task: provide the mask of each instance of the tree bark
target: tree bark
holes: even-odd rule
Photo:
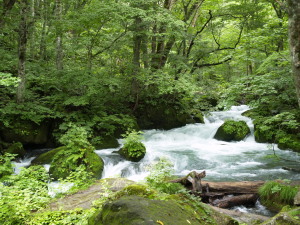
[[[288,4],[289,22],[289,32],[290,48],[292,60],[293,78],[294,76],[296,90],[297,98],[299,107],[300,109],[300,31],[300,4],[299,0],[287,0]]]
[[[227,196],[222,199],[217,199],[214,201],[212,203],[213,206],[216,206],[220,208],[229,208],[240,205],[254,205],[256,202],[258,198],[258,195],[256,194],[242,194],[244,195],[232,196]]]
[[[63,49],[62,36],[61,23],[57,29],[56,34],[57,35],[56,40],[56,66],[59,71],[63,69]],[[61,22],[62,17],[62,4],[61,0],[56,0],[56,17],[60,24],[62,21]]]
[[[26,78],[25,65],[26,61],[27,41],[28,25],[27,16],[29,4],[28,5],[28,0],[22,0],[24,1],[20,1],[20,21],[18,35],[19,35],[18,50],[18,76],[20,80],[19,84],[18,84],[16,96],[18,104],[19,103],[24,102],[25,91],[26,83]]]

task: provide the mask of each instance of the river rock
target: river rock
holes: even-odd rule
[[[60,148],[56,148],[44,153],[43,153],[31,161],[31,164],[35,165],[39,165],[50,164],[52,161],[56,153],[57,153],[64,150],[66,148],[64,147],[58,147]]]
[[[103,169],[104,167],[104,163],[101,157],[100,157],[93,151],[88,149],[84,152],[83,156],[79,156],[80,152],[77,152],[71,151],[65,147],[62,147],[65,149],[61,149],[58,153],[56,153],[50,165],[49,173],[50,173],[53,179],[57,180],[60,178],[66,178],[71,172],[76,170],[76,169],[79,165],[84,164],[86,168],[87,171],[92,173],[95,178],[101,178]]]
[[[88,209],[90,209],[93,205],[93,201],[94,201],[102,196],[106,194],[107,188],[111,191],[116,192],[121,190],[129,185],[131,185],[135,183],[136,182],[123,178],[105,178],[107,179],[102,179],[97,181],[96,183],[85,190],[81,190],[76,193],[69,195],[66,196],[51,203],[47,208],[51,209],[52,211],[65,210],[73,210],[77,208]]]
[[[249,133],[250,135],[250,130],[245,121],[239,121],[227,120],[229,121],[225,121],[218,129],[214,137],[215,139],[225,141],[240,141],[244,139]]]
[[[117,200],[105,204],[101,213],[97,216],[91,224],[100,225],[118,225],[122,224],[131,225],[141,225],[139,224],[152,225],[162,224],[169,225],[177,225],[182,224],[201,225],[219,224],[226,225],[233,224],[238,224],[238,222],[226,216],[219,214],[220,222],[217,222],[212,215],[214,213],[208,209],[201,208],[195,209],[186,204],[173,200],[163,201],[165,200],[154,200],[145,198],[138,196],[123,196]]]
[[[300,191],[298,191],[298,192],[294,199],[294,205],[295,205],[299,206],[300,204]]]
[[[146,152],[146,148],[144,144],[140,142],[135,142],[137,143],[133,143],[130,145],[125,145],[117,152],[127,160],[131,161],[136,162],[140,161],[145,156]]]
[[[265,225],[299,225],[300,223],[300,207],[292,209],[289,210],[286,210],[277,214],[277,215],[273,217],[269,220],[266,222],[262,224]]]

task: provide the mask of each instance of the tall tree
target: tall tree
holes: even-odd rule
[[[288,3],[289,23],[289,31],[290,47],[292,59],[293,74],[295,82],[296,87],[297,97],[299,106],[300,108],[300,5],[299,0],[288,0],[287,3]]]
[[[19,84],[17,88],[17,102],[20,102],[19,103],[24,101],[25,90],[26,84],[26,74],[25,70],[26,56],[28,36],[28,16],[29,4],[28,0],[22,0],[24,1],[20,1],[20,20],[18,34],[19,38],[18,47],[18,76],[20,80]]]

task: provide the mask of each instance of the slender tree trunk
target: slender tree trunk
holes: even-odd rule
[[[300,31],[300,4],[299,0],[288,0],[289,24],[289,33],[290,47],[292,59],[292,62],[293,74],[295,82],[297,97],[299,108],[300,106]]]
[[[59,26],[57,29],[56,46],[56,64],[57,70],[62,70],[63,68],[63,50],[62,33],[62,27],[60,23],[62,22],[62,4],[61,0],[56,0],[56,17],[59,22],[60,25]]]
[[[27,41],[28,26],[27,22],[28,4],[28,0],[22,0],[24,1],[20,1],[20,21],[18,35],[19,33],[18,54],[18,76],[20,80],[19,84],[18,84],[16,96],[18,104],[19,103],[24,102],[25,89],[26,85],[26,78],[25,65],[26,61]]]
[[[47,58],[47,49],[46,40],[47,32],[48,18],[48,14],[49,4],[48,0],[43,0],[41,4],[41,14],[42,26],[40,42],[39,51],[39,55],[41,60],[46,60]]]

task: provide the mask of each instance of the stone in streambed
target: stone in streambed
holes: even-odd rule
[[[56,180],[60,178],[65,178],[69,176],[71,172],[75,171],[80,165],[84,165],[87,171],[92,173],[95,178],[101,178],[104,167],[104,163],[101,157],[98,156],[94,151],[90,149],[86,149],[81,152],[82,150],[78,150],[76,151],[71,149],[71,150],[65,147],[61,147],[63,148],[57,153],[56,153],[50,165],[49,173],[50,173],[52,178]]]
[[[225,121],[218,129],[214,137],[215,139],[223,141],[239,141],[243,140],[246,136],[250,134],[250,130],[245,121],[239,121],[227,120],[229,121]]]

